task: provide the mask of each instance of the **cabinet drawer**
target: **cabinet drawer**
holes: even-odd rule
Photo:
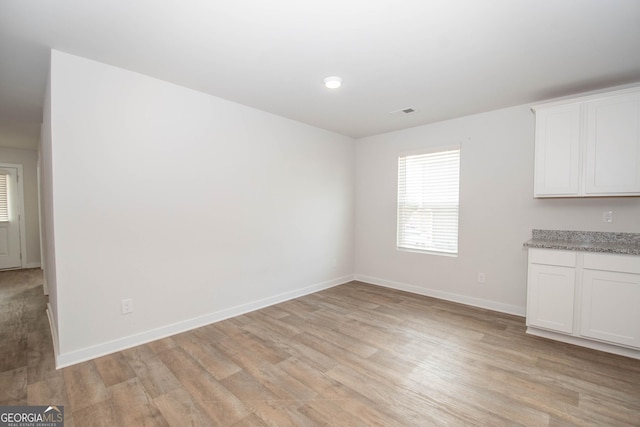
[[[586,253],[585,252],[583,260],[585,269],[610,271],[640,274],[640,256],[614,254]]]
[[[571,267],[575,267],[577,255],[576,252],[558,250],[530,248],[529,251],[529,263],[552,265]]]

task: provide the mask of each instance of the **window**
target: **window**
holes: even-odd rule
[[[4,174],[5,173],[0,172],[0,222],[9,222],[8,196],[8,175]]]
[[[449,147],[440,151],[398,157],[398,213],[397,248],[404,249],[457,255],[458,249],[459,173],[460,155],[460,147]]]

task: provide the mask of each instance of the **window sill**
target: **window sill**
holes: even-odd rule
[[[454,257],[454,258],[458,257],[458,253],[445,252],[430,250],[425,250],[409,248],[397,247],[397,251],[402,252],[416,253],[420,254],[435,255],[449,257]]]

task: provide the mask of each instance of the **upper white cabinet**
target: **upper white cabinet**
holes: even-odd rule
[[[534,197],[640,196],[640,87],[539,105],[532,108],[536,114],[535,158]]]
[[[581,161],[580,121],[581,104],[569,104],[536,110],[535,172],[535,197],[547,197],[572,195],[577,197],[580,189]]]
[[[586,170],[585,195],[621,194],[640,194],[640,91],[634,93],[623,94],[597,100],[590,101],[585,104],[586,110]]]

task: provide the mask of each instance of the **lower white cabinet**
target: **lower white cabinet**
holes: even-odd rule
[[[529,264],[529,281],[527,301],[527,324],[560,332],[573,333],[573,325],[575,293],[575,267],[570,267],[539,264]]]
[[[582,278],[580,334],[582,336],[624,345],[640,348],[640,275],[616,272],[584,269]]]
[[[529,252],[527,300],[527,320],[528,332],[607,351],[613,346],[624,346],[635,352],[630,356],[640,358],[640,319],[640,256],[591,253],[531,248]],[[589,343],[602,343],[605,347],[594,346]]]

